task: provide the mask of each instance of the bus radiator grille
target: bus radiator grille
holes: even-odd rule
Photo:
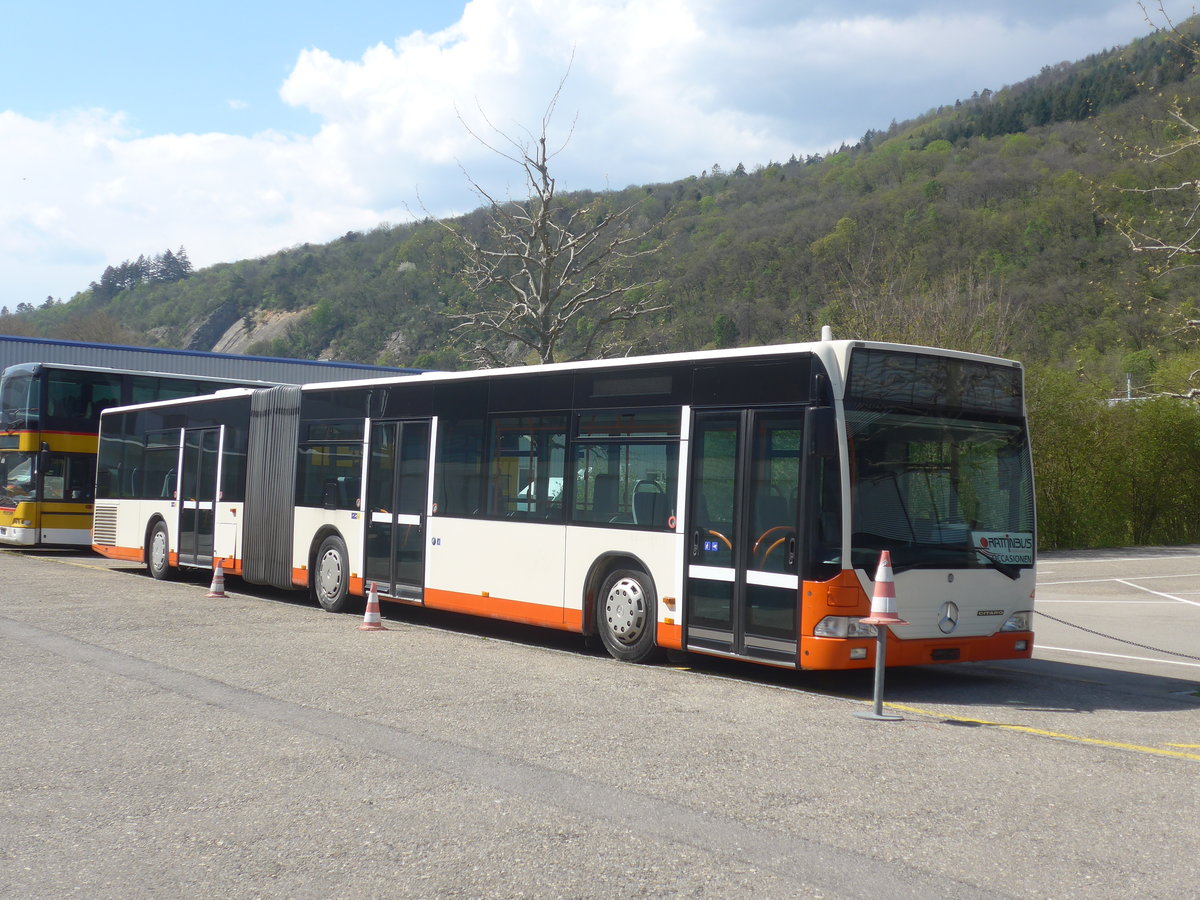
[[[94,509],[93,534],[93,543],[102,546],[116,546],[117,530],[117,507],[97,504]]]

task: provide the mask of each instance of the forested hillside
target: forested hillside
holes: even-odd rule
[[[1134,249],[1114,224],[1154,220],[1156,195],[1125,188],[1197,179],[1196,148],[1174,154],[1161,174],[1130,148],[1164,146],[1199,121],[1197,55],[1177,34],[1161,33],[1073,64],[1050,65],[1024,83],[953,102],[914,120],[867,132],[858,143],[818,156],[782,161],[726,160],[674,182],[559,196],[566,213],[590,205],[590,217],[633,207],[624,227],[656,252],[634,259],[629,283],[644,282],[658,312],[622,324],[624,347],[649,352],[814,340],[825,323],[836,335],[930,344],[1011,356],[1026,361],[1038,472],[1040,544],[1044,547],[1200,540],[1200,419],[1191,403],[1106,406],[1096,400],[1130,391],[1138,396],[1200,389],[1198,278],[1194,267],[1165,268]],[[451,315],[476,308],[463,274],[467,262],[460,238],[438,222],[428,221],[350,233],[326,245],[305,244],[263,257],[193,271],[183,248],[110,268],[68,302],[0,311],[0,332],[443,368],[468,366],[465,348],[450,339]],[[486,209],[452,223],[461,236],[487,243]],[[562,359],[581,348],[589,323],[584,318],[564,340]],[[1172,104],[1191,119],[1171,119]],[[1182,29],[1196,35],[1196,19]]]
[[[662,250],[638,261],[636,273],[668,310],[628,325],[627,342],[641,350],[676,350],[809,339],[828,323],[842,336],[876,336],[961,347],[1080,367],[1111,387],[1122,383],[1126,370],[1146,382],[1158,357],[1196,343],[1178,328],[1194,314],[1195,277],[1185,273],[1156,281],[1100,214],[1104,207],[1141,202],[1102,189],[1126,181],[1133,165],[1104,142],[1107,134],[1148,137],[1167,97],[1194,88],[1196,60],[1174,42],[1156,36],[1073,64],[1048,67],[1029,81],[933,111],[917,120],[866,133],[859,143],[821,157],[780,161],[732,161],[668,184],[640,186],[600,196],[584,193],[565,197],[567,205],[595,202],[612,209],[637,204],[630,228],[651,229]],[[0,317],[0,331],[71,337],[83,334],[210,350],[236,324],[252,336],[244,351],[440,367],[464,364],[448,341],[446,313],[473,302],[456,274],[464,262],[453,236],[435,222],[354,231],[329,244],[297,246],[266,257],[191,271],[184,250],[110,269],[69,302]],[[253,326],[268,319],[289,323],[266,337],[254,343]],[[477,212],[459,224],[482,238],[485,218]],[[154,277],[163,258],[176,266],[173,277]]]

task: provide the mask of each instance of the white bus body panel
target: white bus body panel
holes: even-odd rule
[[[900,640],[915,639],[987,636],[995,633],[1013,613],[1034,608],[1032,595],[1035,587],[1035,574],[1033,569],[1022,569],[1020,578],[1013,580],[996,570],[988,568],[973,570],[912,569],[894,575],[897,614],[910,625],[891,628],[892,634]],[[949,601],[957,607],[954,627],[947,631],[940,626],[949,627],[943,607]],[[861,569],[856,572],[868,596],[872,596],[873,584]]]
[[[426,520],[426,588],[535,604],[548,607],[563,608],[565,528],[559,524],[432,517]]]
[[[658,598],[675,597],[681,601],[683,592],[677,560],[681,557],[682,536],[672,532],[629,531],[612,528],[594,528],[575,526],[566,528],[566,604],[569,608],[582,609],[584,589],[588,574],[596,560],[603,556],[617,554],[628,556],[641,562],[653,580]],[[678,613],[660,602],[658,606],[658,619],[675,617]]]
[[[434,590],[538,605],[582,613],[586,579],[598,558],[620,554],[638,560],[650,573],[659,596],[682,596],[677,563],[682,537],[672,532],[652,532],[539,523],[474,520],[434,517],[427,519],[426,587]],[[660,603],[660,615],[675,615]]]
[[[111,538],[111,546],[134,550],[144,550],[150,520],[157,516],[165,522],[168,530],[168,549],[172,552],[178,552],[178,509],[175,501],[162,499],[146,500],[118,499],[100,501],[95,506],[96,518],[112,524],[111,534],[106,530],[104,537]],[[107,540],[101,541],[101,534],[96,534],[96,539],[103,546],[110,546]]]
[[[335,529],[345,541],[352,578],[361,577],[363,573],[364,555],[364,526],[362,513],[354,510],[339,510],[297,506],[294,512],[292,567],[294,572],[308,569],[310,553],[313,549],[314,537],[325,525]]]
[[[234,502],[218,501],[215,505],[215,527],[213,553],[215,559],[226,565],[241,558],[242,542],[243,502]]]

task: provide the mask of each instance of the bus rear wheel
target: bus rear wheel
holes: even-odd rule
[[[165,580],[171,577],[169,550],[169,535],[166,523],[160,520],[154,524],[147,542],[146,551],[146,565],[149,573],[155,580]]]
[[[322,541],[317,552],[310,589],[311,594],[324,610],[335,613],[345,612],[350,605],[348,552],[344,542],[338,535],[329,535]]]
[[[653,582],[645,572],[629,569],[618,569],[609,574],[604,581],[598,597],[595,612],[596,627],[608,653],[616,659],[631,662],[646,662],[658,655],[655,640],[657,616],[657,602]]]

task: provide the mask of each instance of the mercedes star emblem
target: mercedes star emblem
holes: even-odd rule
[[[952,633],[957,626],[959,617],[959,608],[953,601],[947,601],[942,606],[940,611],[938,624],[939,628],[943,633],[948,634]]]

